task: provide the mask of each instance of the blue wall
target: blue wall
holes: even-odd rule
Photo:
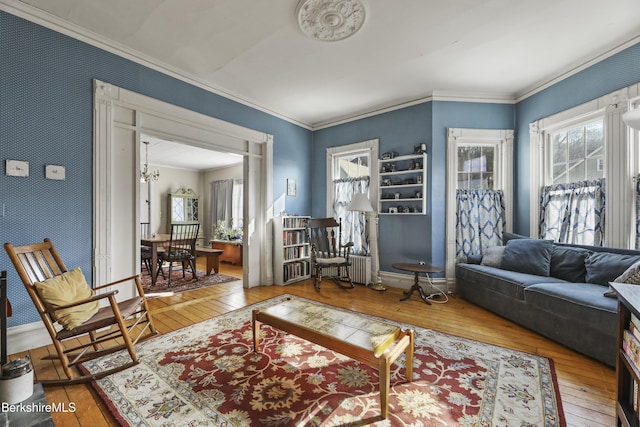
[[[574,75],[563,80],[520,102],[516,106],[516,135],[517,143],[515,149],[517,157],[515,168],[515,193],[514,231],[520,234],[529,235],[530,207],[530,173],[529,154],[530,148],[529,123],[533,122],[579,105],[622,88],[640,82],[640,44],[636,44]]]
[[[516,128],[515,232],[528,234],[529,220],[529,123],[640,81],[640,45],[636,45],[548,88],[515,105],[447,102],[429,102],[313,132],[265,113],[203,90],[117,56],[0,11],[0,162],[9,159],[26,160],[31,164],[29,178],[0,176],[0,202],[4,207],[4,216],[0,216],[0,240],[17,244],[36,242],[47,236],[53,238],[69,266],[79,266],[86,272],[91,271],[92,231],[92,79],[97,79],[214,117],[274,135],[274,202],[284,200],[285,212],[323,216],[326,212],[326,148],[379,138],[381,153],[392,150],[402,154],[410,153],[416,144],[426,142],[428,154],[428,207],[426,215],[406,216],[380,216],[381,269],[392,272],[391,263],[421,260],[443,266],[445,255],[446,128]],[[8,271],[14,315],[10,320],[10,326],[37,321],[36,314],[4,252],[0,250],[0,268]],[[44,164],[66,165],[68,178],[64,181],[44,180]],[[287,178],[297,179],[297,197],[285,196]]]
[[[457,102],[426,102],[421,104],[321,130],[314,132],[313,156],[314,155],[312,184],[314,189],[311,214],[323,217],[326,213],[326,148],[379,138],[380,152],[395,151],[401,155],[412,153],[414,145],[426,143],[428,152],[427,205],[426,215],[414,215],[404,216],[380,215],[380,258],[382,271],[393,271],[392,264],[398,262],[412,262],[423,261],[444,267],[446,238],[445,233],[446,127],[512,129],[514,125],[514,106],[505,104],[462,103]]]
[[[51,237],[69,267],[80,266],[90,279],[92,267],[92,180],[93,144],[92,115],[93,103],[92,82],[94,78],[201,113],[274,135],[274,167],[273,184],[274,200],[284,196],[286,178],[295,178],[298,184],[298,196],[286,198],[287,211],[307,214],[311,211],[310,180],[312,133],[301,127],[196,87],[89,45],[4,12],[0,12],[0,160],[4,169],[5,159],[29,161],[31,174],[27,178],[7,177],[3,170],[0,174],[0,204],[4,205],[4,216],[0,216],[0,243],[9,242],[18,245],[41,241],[45,237]],[[9,296],[14,308],[9,327],[39,320],[37,315],[4,250],[0,250],[0,270],[8,270]],[[44,179],[44,164],[66,165],[67,178],[64,182]]]

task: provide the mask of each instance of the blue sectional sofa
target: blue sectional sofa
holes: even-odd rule
[[[616,354],[617,300],[614,293],[606,296],[609,282],[620,281],[621,276],[628,277],[630,271],[640,269],[640,251],[588,246],[561,244],[505,233],[504,246],[489,248],[483,257],[471,257],[456,266],[456,292],[465,299],[608,365],[615,368]]]

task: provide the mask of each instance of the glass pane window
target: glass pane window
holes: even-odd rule
[[[335,167],[335,173],[334,177],[338,179],[351,178],[355,177],[368,176],[370,175],[369,168],[370,160],[368,154],[347,154],[336,158]]]
[[[458,147],[458,169],[457,173],[458,179],[458,189],[493,189],[494,185],[495,161],[495,146],[466,145]]]
[[[604,132],[602,119],[587,123],[550,134],[552,167],[552,183],[556,184],[576,182],[604,178],[605,174],[604,167]]]

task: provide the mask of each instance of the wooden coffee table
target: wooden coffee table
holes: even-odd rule
[[[414,273],[414,283],[408,291],[404,293],[404,297],[399,301],[404,301],[410,298],[414,291],[418,291],[419,294],[423,301],[430,305],[429,296],[424,291],[419,282],[419,274],[423,273],[426,275],[429,282],[431,284],[430,274],[442,272],[442,269],[429,264],[405,263],[393,263],[392,267],[399,270],[409,271]]]
[[[394,325],[371,319],[354,312],[348,312],[292,298],[268,308],[260,310],[253,310],[253,331],[254,351],[258,353],[260,325],[266,324],[352,358],[371,367],[378,369],[379,377],[380,400],[382,417],[386,419],[388,412],[388,403],[390,384],[390,367],[403,352],[406,357],[406,380],[412,382],[414,343],[414,330],[404,330]]]

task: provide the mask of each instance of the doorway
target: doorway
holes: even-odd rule
[[[243,253],[246,266],[243,270],[244,287],[271,284],[273,280],[271,256],[271,237],[266,227],[272,217],[272,175],[273,139],[270,135],[207,116],[95,80],[94,87],[94,281],[107,282],[113,277],[122,277],[136,272],[140,265],[137,250],[139,246],[140,190],[138,182],[141,161],[139,146],[141,135],[145,133],[163,136],[182,141],[191,146],[237,154],[243,157],[244,203],[244,242]]]

